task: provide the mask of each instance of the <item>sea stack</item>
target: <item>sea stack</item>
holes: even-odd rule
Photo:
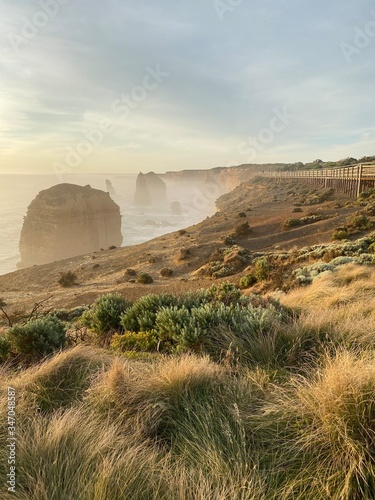
[[[71,184],[60,184],[45,190],[41,191],[31,203],[28,208],[21,233],[19,248],[22,260],[17,264],[19,269],[35,265],[47,263],[108,248],[112,246],[121,246],[122,242],[121,227],[121,218],[119,206],[111,199],[108,193],[87,186],[83,187]]]
[[[167,190],[166,185],[162,179],[158,175],[153,172],[150,172],[144,175],[141,171],[137,177],[135,197],[134,198],[134,205],[150,205],[154,203],[166,202],[167,196]]]

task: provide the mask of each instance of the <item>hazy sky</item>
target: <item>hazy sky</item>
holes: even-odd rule
[[[0,171],[51,173],[55,170],[83,172],[126,172],[175,170],[254,162],[329,160],[375,154],[374,92],[375,4],[369,0],[163,0],[0,0]]]

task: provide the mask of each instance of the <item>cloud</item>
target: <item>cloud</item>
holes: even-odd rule
[[[47,0],[36,2],[0,0],[3,16],[0,22],[2,41],[0,52],[0,144],[6,163],[19,170],[34,168],[50,173],[52,162],[60,161],[65,149],[80,142],[85,131],[94,130],[103,119],[115,122],[116,127],[83,163],[82,168],[95,171],[103,167],[95,157],[108,158],[112,170],[137,171],[151,164],[161,172],[165,165],[187,168],[208,167],[232,161],[244,162],[237,146],[250,136],[256,136],[271,120],[275,110],[287,106],[295,116],[291,124],[260,152],[258,161],[293,161],[313,159],[317,157],[373,154],[374,143],[372,86],[375,71],[372,63],[375,50],[375,38],[348,64],[340,49],[342,41],[350,43],[356,26],[366,26],[374,6],[369,0],[334,0],[328,4],[320,0],[310,4],[293,0],[257,0],[241,3],[219,19],[213,2],[160,0],[156,3],[150,0],[134,2],[87,0],[67,0],[38,32],[15,52],[8,34],[22,35],[25,19],[31,20]],[[125,122],[118,123],[110,104],[141,84],[147,68],[158,65],[170,76],[136,108]]]

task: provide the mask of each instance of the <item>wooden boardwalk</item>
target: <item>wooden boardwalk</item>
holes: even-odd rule
[[[332,188],[342,191],[348,194],[353,198],[359,196],[362,192],[375,187],[375,163],[363,163],[349,166],[326,169],[319,169],[292,171],[283,171],[263,172],[259,175],[281,180],[293,179],[302,180],[310,184]]]

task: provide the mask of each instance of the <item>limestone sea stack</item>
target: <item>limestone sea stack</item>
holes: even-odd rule
[[[162,203],[166,202],[167,196],[167,190],[166,185],[162,179],[158,175],[153,172],[150,172],[144,175],[141,171],[137,177],[135,197],[134,198],[134,205],[150,205],[154,203]]]
[[[39,193],[29,206],[22,228],[19,247],[22,260],[17,264],[19,269],[39,264],[44,264],[59,260],[100,250],[113,246],[121,246],[122,242],[121,225],[121,218],[119,206],[111,199],[108,193],[86,186],[84,187],[68,183],[56,185]]]

